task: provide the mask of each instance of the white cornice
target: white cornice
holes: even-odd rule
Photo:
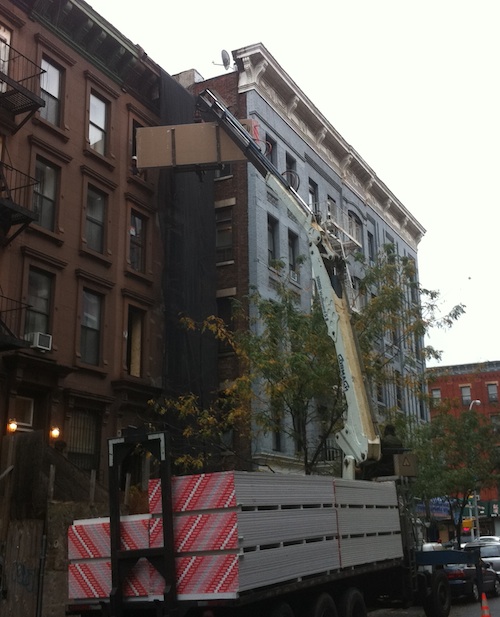
[[[239,73],[239,93],[255,90],[282,116],[343,180],[346,185],[389,222],[400,235],[415,249],[425,233],[425,229],[388,188],[357,152],[340,134],[307,97],[262,44],[258,43],[231,52]]]

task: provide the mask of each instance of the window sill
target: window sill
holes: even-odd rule
[[[64,239],[57,233],[42,227],[41,227],[35,223],[30,224],[26,229],[27,233],[32,233],[44,238],[53,243],[61,247],[64,243]]]
[[[80,254],[88,257],[103,264],[104,266],[109,267],[112,265],[112,260],[104,255],[84,246],[80,248]]]
[[[216,266],[218,267],[223,266],[234,265],[235,261],[233,258],[232,260],[231,260],[216,262]]]
[[[136,279],[150,286],[153,284],[153,280],[152,276],[135,270],[128,266],[124,272],[125,276]]]
[[[74,366],[80,370],[85,372],[94,374],[104,380],[108,375],[108,370],[95,365],[87,364],[81,360],[77,358],[75,361]]]
[[[93,159],[103,165],[107,167],[107,170],[114,171],[115,167],[115,162],[112,158],[100,154],[89,147],[85,147],[83,151],[84,155]]]
[[[140,175],[135,175],[130,172],[127,178],[127,182],[137,186],[151,194],[154,193],[154,187],[152,183],[148,181]]]
[[[52,134],[56,136],[66,144],[69,140],[69,136],[66,131],[69,129],[63,129],[60,127],[51,123],[43,118],[39,114],[32,119],[32,123],[36,125],[41,127]]]

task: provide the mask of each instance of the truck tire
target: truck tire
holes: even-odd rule
[[[441,569],[432,574],[431,581],[430,592],[423,602],[423,607],[426,617],[448,617],[451,607],[451,596],[448,579],[446,575]]]
[[[294,613],[293,610],[289,604],[285,602],[280,602],[273,607],[270,612],[268,617],[294,617]]]
[[[321,593],[315,600],[310,608],[310,610],[308,613],[308,617],[338,617],[337,609],[333,600],[331,596],[327,593]]]
[[[340,617],[367,617],[367,610],[362,593],[356,588],[353,587],[346,590],[342,595],[339,606],[339,613]]]

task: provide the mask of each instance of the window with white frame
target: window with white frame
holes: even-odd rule
[[[14,404],[13,418],[16,422],[18,431],[30,431],[33,429],[34,413],[34,399],[26,396],[16,396]]]
[[[460,386],[460,393],[462,405],[470,405],[472,399],[471,398],[471,389],[470,385],[462,385],[464,386]]]
[[[438,406],[441,402],[441,389],[439,388],[431,388],[431,406],[434,408]]]
[[[90,93],[90,100],[89,127],[89,135],[88,135],[90,147],[98,153],[102,155],[106,155],[109,107],[108,103],[94,93]]]
[[[45,71],[41,76],[41,98],[45,101],[45,106],[40,109],[40,116],[55,126],[59,126],[61,117],[61,103],[62,73],[61,69],[52,62],[44,57],[41,62],[41,68]]]
[[[350,212],[348,214],[348,223],[349,227],[348,231],[350,236],[359,244],[362,245],[362,224],[359,218],[354,213]]]
[[[488,402],[498,402],[498,385],[495,381],[495,383],[488,383],[487,386]]]

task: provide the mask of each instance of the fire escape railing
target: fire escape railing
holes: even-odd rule
[[[16,127],[16,132],[39,109],[45,105],[44,100],[39,96],[40,88],[40,76],[45,72],[41,67],[6,43],[0,41],[0,106],[15,115],[30,112]]]
[[[22,347],[29,346],[28,342],[24,340],[22,329],[26,311],[30,306],[26,304],[0,294],[0,350],[11,349]]]
[[[33,191],[37,183],[36,179],[5,163],[0,161],[0,246],[6,246],[33,221],[37,219],[38,216],[34,209]],[[18,226],[17,230],[9,236],[9,232],[12,226]]]

